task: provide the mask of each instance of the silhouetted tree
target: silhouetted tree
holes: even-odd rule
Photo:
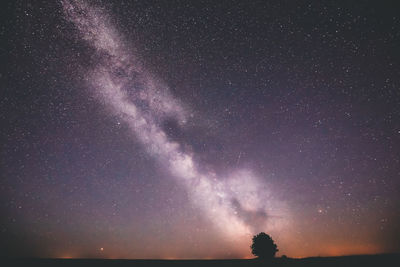
[[[269,235],[263,232],[262,232],[258,234],[254,236],[253,236],[252,240],[253,242],[251,246],[252,253],[256,256],[261,259],[270,259],[274,258],[277,251],[278,251],[277,246]]]

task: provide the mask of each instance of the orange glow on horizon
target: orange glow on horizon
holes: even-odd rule
[[[378,247],[374,245],[370,244],[363,244],[353,245],[339,244],[341,245],[337,245],[329,246],[326,248],[327,254],[322,256],[341,256],[352,255],[373,254],[378,254],[382,252],[382,250]]]
[[[322,245],[319,247],[313,248],[309,248],[303,251],[299,251],[296,253],[280,253],[281,255],[285,255],[291,258],[297,258],[320,257],[335,257],[355,255],[370,255],[379,254],[385,252],[381,248],[375,245],[371,244],[333,244],[329,245]]]
[[[187,255],[176,246],[171,252],[167,250],[163,253],[150,255],[142,254],[144,251],[135,251],[135,254],[121,254],[118,248],[112,248],[97,247],[97,254],[90,254],[84,252],[80,253],[76,251],[65,253],[61,253],[54,258],[67,259],[92,258],[113,259],[149,259],[172,260],[196,260],[239,259],[245,260],[254,259],[255,257],[248,248],[248,244],[241,244],[234,244],[236,245],[229,254],[211,253],[202,256],[198,255]],[[303,246],[294,243],[286,244],[283,243],[279,251],[276,256],[278,258],[284,255],[290,258],[326,257],[333,257],[355,255],[370,255],[384,253],[385,249],[377,244],[369,243],[353,243],[349,240],[341,240],[341,242],[317,242]]]
[[[65,259],[72,259],[76,258],[76,257],[69,255],[61,255],[63,256],[56,257],[54,258]]]

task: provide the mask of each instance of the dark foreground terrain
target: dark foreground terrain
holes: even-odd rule
[[[387,254],[385,255],[348,256],[338,257],[320,257],[299,259],[281,258],[277,258],[272,261],[262,261],[254,259],[248,260],[119,260],[97,259],[3,259],[0,266],[56,266],[95,266],[104,267],[108,266],[123,267],[128,266],[137,267],[158,266],[162,267],[205,266],[217,267],[240,266],[291,266],[295,267],[308,266],[373,266],[381,267],[392,266],[400,267],[400,254]]]

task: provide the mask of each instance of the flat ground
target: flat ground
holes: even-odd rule
[[[27,266],[31,267],[36,266],[63,266],[67,267],[72,266],[110,266],[121,267],[126,266],[141,267],[150,266],[171,267],[180,266],[178,267],[189,266],[214,266],[219,267],[238,266],[286,266],[290,267],[313,266],[368,266],[385,267],[387,266],[400,267],[400,254],[388,254],[386,255],[347,256],[341,257],[320,257],[300,259],[288,259],[277,258],[272,261],[248,260],[118,260],[96,259],[2,259],[1,266]]]

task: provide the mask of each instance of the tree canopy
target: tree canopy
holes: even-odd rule
[[[269,235],[263,232],[262,232],[258,234],[254,236],[253,235],[252,241],[253,241],[251,246],[252,254],[256,256],[261,259],[269,259],[274,258],[277,251],[278,251],[277,246]]]

